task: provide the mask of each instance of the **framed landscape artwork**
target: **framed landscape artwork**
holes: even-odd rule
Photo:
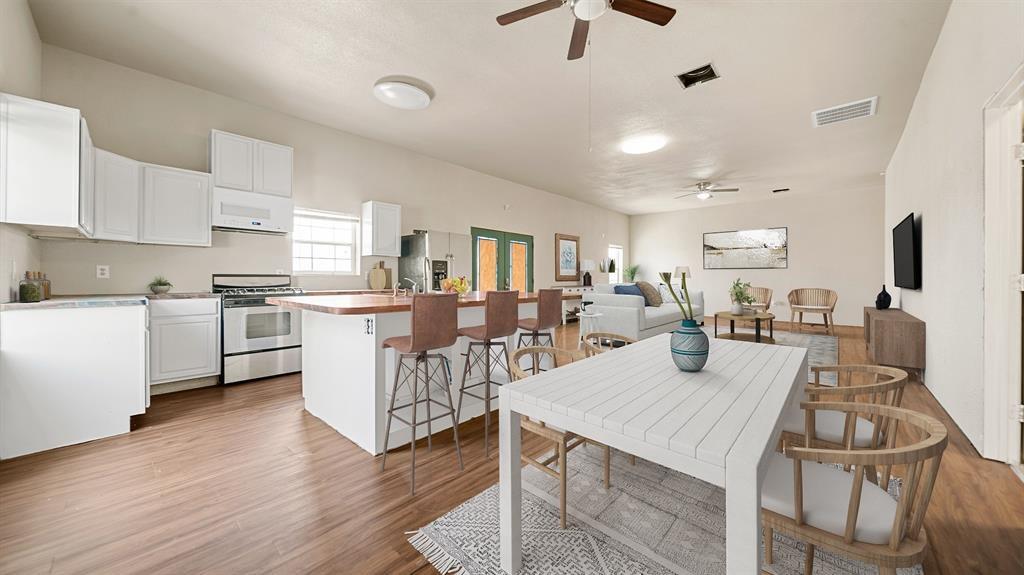
[[[580,277],[580,264],[578,256],[579,252],[579,237],[565,234],[555,234],[555,262],[556,266],[555,281],[579,281]]]
[[[704,269],[781,269],[788,268],[788,227],[703,233],[703,249]]]

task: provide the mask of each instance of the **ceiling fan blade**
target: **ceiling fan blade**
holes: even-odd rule
[[[672,199],[680,199],[696,195],[698,193],[696,192],[692,192],[694,193],[689,193],[677,196]]]
[[[741,190],[738,188],[713,188],[708,190],[708,191],[716,193],[721,192],[738,192]]]
[[[568,60],[573,60],[581,58],[584,54],[586,48],[587,38],[589,27],[589,21],[576,18],[571,38],[568,54]]]
[[[504,26],[518,21],[562,6],[564,0],[544,0],[544,1],[501,15],[496,18],[498,24]]]
[[[665,26],[671,21],[677,10],[646,0],[613,0],[611,4],[611,9],[651,22],[660,26]]]

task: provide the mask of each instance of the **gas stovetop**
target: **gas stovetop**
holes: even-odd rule
[[[300,287],[247,287],[245,288],[231,288],[220,290],[219,293],[226,297],[233,297],[244,296],[248,297],[255,296],[278,295],[303,294],[303,289]]]

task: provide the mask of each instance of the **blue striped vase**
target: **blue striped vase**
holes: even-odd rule
[[[697,325],[696,320],[682,320],[681,326],[672,332],[671,339],[671,350],[674,363],[680,370],[690,372],[700,371],[707,362],[709,350],[709,339],[702,329]]]

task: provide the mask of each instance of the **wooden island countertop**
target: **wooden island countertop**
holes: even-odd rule
[[[401,312],[407,312],[411,310],[412,296],[393,296],[389,294],[350,294],[346,295],[321,295],[274,297],[266,297],[266,303],[283,307],[339,315],[362,315]],[[483,307],[487,292],[469,292],[459,299],[459,307]],[[537,302],[537,292],[520,293],[519,304]],[[581,299],[581,294],[563,294],[563,300],[572,300]]]

